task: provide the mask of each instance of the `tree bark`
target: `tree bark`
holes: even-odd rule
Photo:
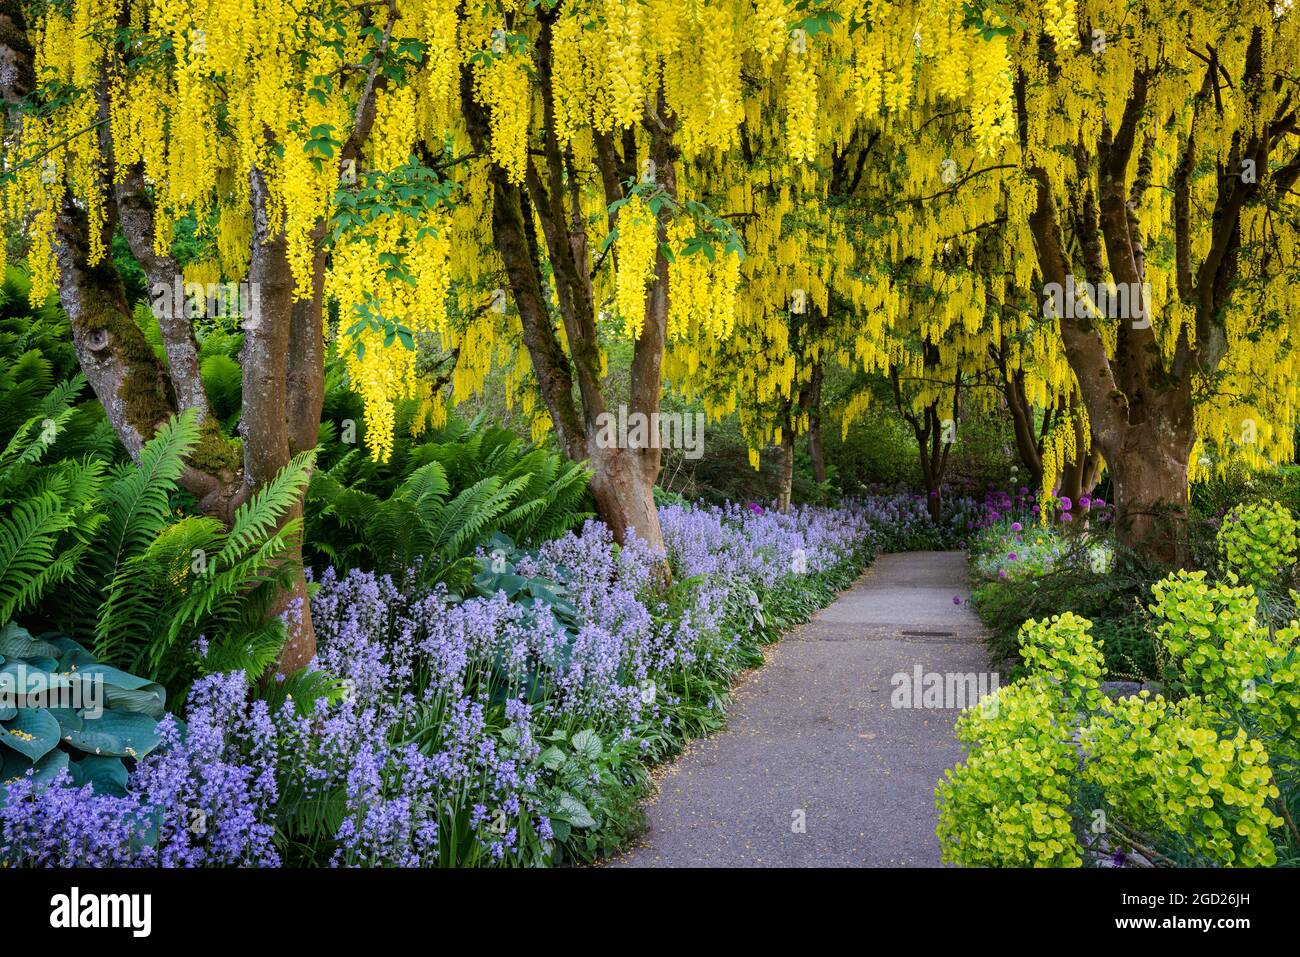
[[[253,208],[253,241],[249,280],[258,293],[259,309],[243,321],[244,341],[240,364],[243,372],[243,403],[239,429],[244,443],[244,479],[246,495],[253,493],[288,464],[292,456],[289,423],[289,353],[295,309],[294,294],[295,284],[287,256],[287,243],[283,232],[273,233],[270,223],[270,195],[263,171],[254,168],[250,175],[250,197]],[[280,674],[289,674],[307,666],[316,654],[316,642],[302,563],[301,540],[297,539],[282,560],[292,565],[291,587],[278,595],[269,613],[287,616],[287,638],[277,663]],[[302,516],[302,500],[281,519],[281,526]]]
[[[795,449],[793,430],[787,429],[782,433],[781,450],[781,476],[778,497],[778,510],[784,513],[789,512],[791,506],[793,483]]]

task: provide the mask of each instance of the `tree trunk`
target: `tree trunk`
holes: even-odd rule
[[[593,471],[591,488],[599,516],[609,526],[618,542],[625,543],[631,533],[655,550],[662,553],[664,545],[653,494],[654,482],[648,478],[637,457],[636,450],[593,447],[590,463]]]
[[[587,460],[593,472],[591,487],[599,516],[620,543],[632,533],[662,553],[663,540],[653,496],[662,452],[655,441],[645,448],[605,448],[599,440],[601,427],[613,401],[602,378],[586,218],[578,190],[579,177],[571,150],[560,145],[556,132],[552,74],[552,12],[543,14],[536,48],[543,114],[542,147],[529,162],[524,185],[513,182],[495,163],[488,168],[493,194],[492,225],[494,245],[501,257],[537,382],[564,452],[575,461]],[[634,346],[628,409],[654,423],[659,409],[668,304],[668,264],[660,246],[654,282],[648,293],[643,331]],[[636,141],[630,130],[624,133],[621,157],[610,136],[597,136],[598,162],[608,205],[624,198],[622,185],[636,170]],[[648,115],[645,125],[660,184],[669,196],[676,196],[676,151],[662,101],[656,115]],[[475,98],[472,71],[467,64],[461,71],[460,101],[472,147],[480,154],[490,153],[489,114]],[[553,287],[568,348],[561,347],[548,305],[547,285]],[[544,270],[542,243],[549,271]]]
[[[258,292],[259,309],[242,323],[245,337],[241,360],[243,375],[243,407],[239,426],[244,446],[244,482],[248,495],[273,478],[292,458],[289,419],[291,405],[288,390],[290,363],[289,355],[294,322],[294,282],[287,257],[287,245],[283,233],[272,233],[269,220],[269,194],[263,173],[255,169],[250,176],[254,231],[249,281]],[[316,654],[316,644],[299,538],[286,553],[283,560],[292,566],[291,586],[278,595],[269,614],[287,614],[287,638],[276,667],[283,676],[306,667]],[[281,519],[281,525],[302,516],[301,501]]]
[[[1150,428],[1133,429],[1120,451],[1107,457],[1115,491],[1117,531],[1122,544],[1171,567],[1186,567],[1190,561],[1188,534],[1188,471],[1195,435],[1189,422],[1184,421],[1176,428],[1164,428],[1159,436]]]
[[[784,513],[789,511],[791,506],[795,453],[793,431],[788,428],[783,432],[781,446],[781,478],[778,496],[778,510]]]

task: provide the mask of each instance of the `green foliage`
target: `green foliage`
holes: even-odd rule
[[[162,681],[185,681],[204,672],[244,670],[255,679],[273,662],[285,638],[283,623],[267,615],[277,590],[287,586],[294,569],[289,553],[301,528],[301,519],[284,519],[298,502],[314,460],[314,452],[299,455],[237,508],[229,528],[209,517],[195,516],[174,517],[167,504],[183,468],[183,456],[198,442],[199,430],[191,411],[165,425],[143,449],[137,465],[119,467],[105,494],[106,519],[83,581],[89,594],[103,594],[94,629],[96,651]]]
[[[507,429],[453,426],[447,439],[405,445],[396,464],[380,466],[351,449],[327,469],[313,474],[306,501],[308,557],[316,563],[365,568],[402,576],[414,569],[415,578],[425,583],[443,581],[463,588],[479,566],[474,554],[476,547],[496,532],[527,544],[558,536],[587,519],[587,470],[543,449],[530,448]]]
[[[1174,704],[1148,693],[1107,702],[1081,732],[1088,758],[1084,774],[1087,781],[1101,788],[1112,806],[1112,815],[1121,829],[1155,834],[1170,853],[1229,866],[1270,866],[1276,862],[1276,851],[1269,833],[1284,822],[1268,805],[1280,795],[1269,768],[1269,755],[1260,741],[1241,728],[1228,726],[1201,698],[1191,697]]]
[[[1191,573],[1183,571],[1154,586],[1152,611],[1169,670],[1169,678],[1189,694],[1197,695],[1271,743],[1272,750],[1294,756],[1300,751],[1300,627],[1295,622],[1275,632],[1259,624],[1256,614],[1258,602],[1252,587],[1205,583],[1205,572]]]
[[[585,728],[570,735],[560,731],[547,736],[537,763],[553,773],[555,782],[549,787],[545,801],[558,853],[555,859],[557,863],[567,857],[587,863],[620,849],[643,821],[636,800],[646,784],[645,772],[637,763],[637,754],[628,743],[617,741],[606,744],[594,730]]]
[[[100,663],[90,652],[69,637],[50,634],[37,637],[11,623],[0,629],[0,686],[13,695],[32,695],[20,708],[0,706],[0,803],[5,799],[5,785],[30,771],[38,781],[49,781],[66,768],[75,787],[90,784],[99,792],[122,796],[126,789],[128,764],[145,756],[161,743],[155,727],[163,715],[166,695],[161,685]]]
[[[945,862],[969,866],[1078,866],[1081,862],[1079,845],[1073,833],[1070,809],[1076,797],[1071,775],[1077,763],[1076,751],[1062,727],[1061,699],[1048,681],[1038,678],[1005,686],[964,713],[957,726],[958,737],[970,748],[967,760],[947,771],[935,790],[940,817],[937,831]]]
[[[1149,629],[1147,609],[1151,586],[1161,573],[1134,553],[1117,547],[1096,529],[1087,538],[1064,536],[1053,530],[1031,526],[1020,533],[1010,533],[1008,523],[1000,523],[981,532],[971,544],[971,568],[975,581],[971,602],[986,628],[991,655],[995,660],[1020,657],[1019,635],[1024,622],[1070,611],[1092,622],[1091,633],[1104,656],[1106,672],[1113,676],[1152,680],[1160,675],[1156,643]]]
[[[74,401],[86,384],[80,374],[40,394],[48,386],[49,362],[39,352],[24,352],[16,361],[6,358],[0,366],[0,407],[6,408],[6,424],[18,423],[0,435],[5,444],[0,454],[0,504],[7,512],[0,515],[0,623],[34,604],[53,586],[68,579],[86,553],[104,516],[96,511],[96,500],[104,484],[104,463],[96,459],[58,458],[61,443],[61,435],[78,414]]]
[[[1020,642],[1024,662],[1033,671],[1051,681],[1070,707],[1076,710],[1098,707],[1101,696],[1099,685],[1103,671],[1103,659],[1100,649],[1090,636],[1091,622],[1072,613],[1068,612],[1043,621],[1027,621],[1021,629]]]
[[[1100,695],[1101,655],[1086,620],[1070,614],[1025,624],[1021,636],[1028,676],[984,700],[958,722],[959,735],[971,747],[970,758],[949,771],[936,790],[940,811],[939,833],[946,860],[965,865],[1079,865],[1084,854],[1136,853],[1152,864],[1271,866],[1279,860],[1278,849],[1291,843],[1282,813],[1297,801],[1296,742],[1300,719],[1300,623],[1274,633],[1256,621],[1256,598],[1251,587],[1206,584],[1204,572],[1179,572],[1154,585],[1151,628],[1169,665],[1173,698],[1143,692],[1115,700]]]
[[[1288,507],[1272,500],[1258,500],[1236,506],[1228,515],[1217,535],[1217,543],[1229,569],[1251,584],[1264,585],[1276,580],[1296,560],[1297,538],[1296,533],[1297,523]]]

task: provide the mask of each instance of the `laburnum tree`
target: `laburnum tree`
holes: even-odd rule
[[[1036,189],[1022,249],[1036,252],[1050,322],[1055,322],[1099,451],[1112,478],[1126,541],[1172,563],[1186,559],[1185,523],[1190,471],[1237,455],[1256,462],[1290,460],[1297,387],[1296,182],[1300,175],[1300,132],[1297,128],[1297,16],[1293,3],[1059,2],[1018,4],[1008,12],[1025,23],[1014,35],[1018,165]]]
[[[998,155],[1014,134],[1006,21],[968,4],[943,2],[912,9],[885,3],[826,5],[819,20],[804,21],[791,42],[764,52],[777,63],[775,82],[753,90],[740,133],[740,154],[709,172],[704,195],[712,210],[739,228],[745,251],[733,334],[671,342],[666,370],[675,387],[703,399],[711,414],[737,413],[755,465],[763,447],[778,447],[787,470],[794,437],[821,425],[821,383],[832,366],[880,376],[920,355],[919,339],[943,342],[948,366],[960,351],[987,365],[983,344],[985,280],[972,278],[968,247],[955,248],[951,240],[983,230],[991,201],[968,202],[956,187],[971,180],[996,197],[1000,192]],[[848,402],[845,427],[866,404],[865,390]],[[852,83],[844,83],[844,64],[857,64]],[[912,309],[919,292],[927,290],[926,309]]]
[[[190,458],[182,480],[206,512],[223,520],[294,457],[316,448],[321,422],[326,298],[344,315],[337,338],[354,385],[366,398],[369,433],[380,455],[392,429],[391,398],[415,390],[415,355],[409,347],[413,328],[439,328],[451,340],[446,298],[451,220],[446,183],[411,157],[417,121],[443,136],[461,62],[455,7],[422,6],[403,17],[395,4],[240,3],[80,1],[3,7],[2,90],[8,108],[5,136],[5,213],[23,227],[35,301],[56,290],[68,316],[80,364],[124,446],[134,455],[171,414],[193,408],[204,425],[204,438]],[[170,303],[167,291],[183,287],[185,267],[175,256],[175,238],[182,229],[207,239],[212,255],[206,273],[249,286],[253,308],[242,310],[243,396],[239,439],[227,441],[210,415],[197,362],[195,331],[200,296]],[[315,642],[297,550],[286,554],[294,582],[272,610],[290,621],[279,668],[292,672],[314,657]],[[136,322],[110,247],[119,236],[164,308],[154,308],[167,359],[159,362]]]

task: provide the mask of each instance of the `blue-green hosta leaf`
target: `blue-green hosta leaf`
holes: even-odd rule
[[[77,673],[83,680],[97,676],[103,681],[107,699],[105,703],[109,707],[146,714],[155,719],[161,719],[164,712],[166,692],[161,685],[103,664],[92,664],[79,669]]]
[[[159,745],[161,739],[156,730],[158,722],[146,715],[135,712],[107,710],[98,719],[76,715],[77,721],[66,721],[60,716],[64,738],[71,746],[87,753],[108,756],[142,758]]]
[[[58,647],[47,641],[32,637],[28,631],[10,622],[0,632],[0,654],[8,658],[28,658],[45,657],[57,659],[61,653]]]
[[[24,776],[30,771],[35,782],[44,784],[51,782],[61,769],[70,767],[67,753],[56,748],[34,763],[22,754],[7,750],[0,751],[0,795],[4,795],[7,785]]]
[[[165,690],[161,685],[153,684],[140,689],[123,689],[113,685],[105,685],[106,706],[111,709],[142,714],[156,721],[161,720],[165,712]]]
[[[45,708],[21,708],[12,718],[0,723],[0,742],[24,755],[32,762],[37,761],[58,745],[60,728],[59,721]]]
[[[73,639],[64,637],[51,640],[51,643],[57,646],[62,653],[59,659],[57,671],[73,671],[98,662],[93,654]]]
[[[96,792],[120,797],[126,794],[128,779],[127,769],[121,758],[101,755],[87,755],[72,763],[69,768],[74,785],[80,787],[90,783]]]

